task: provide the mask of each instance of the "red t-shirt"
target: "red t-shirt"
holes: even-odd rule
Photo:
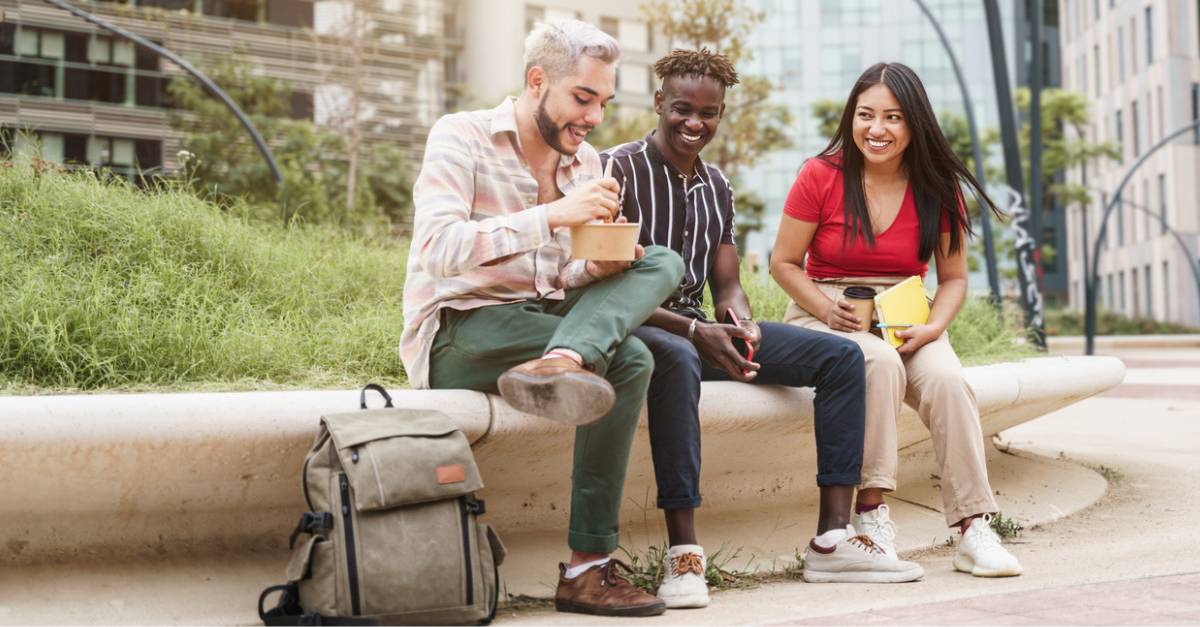
[[[843,199],[843,176],[841,171],[816,157],[806,162],[789,193],[784,208],[785,214],[799,220],[819,224],[807,253],[806,273],[814,279],[867,276],[925,276],[929,266],[919,258],[920,230],[911,182],[906,192],[900,210],[893,223],[883,232],[876,235],[873,248],[863,237],[857,237],[847,245],[843,245],[846,226]],[[944,207],[940,232],[949,232],[950,224]]]

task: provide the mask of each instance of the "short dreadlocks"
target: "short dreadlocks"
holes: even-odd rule
[[[739,83],[739,77],[732,64],[724,54],[710,52],[706,47],[699,50],[676,49],[655,63],[653,67],[656,74],[661,80],[676,76],[699,76],[710,77],[722,83],[723,87],[727,88]]]

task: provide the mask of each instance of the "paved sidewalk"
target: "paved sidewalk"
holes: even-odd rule
[[[955,549],[940,544],[947,535],[936,536],[930,551],[908,556],[925,566],[926,576],[917,583],[896,585],[773,583],[750,589],[715,592],[709,609],[669,612],[659,617],[635,620],[559,614],[550,609],[505,610],[496,620],[501,624],[580,625],[677,625],[714,624],[847,625],[973,624],[1004,625],[1200,624],[1200,528],[1193,523],[1200,515],[1200,411],[1200,346],[1171,349],[1126,349],[1098,351],[1123,358],[1128,368],[1126,382],[1109,392],[1005,432],[1002,441],[1014,449],[1108,471],[1112,480],[1107,493],[1096,505],[1063,519],[1030,528],[1009,546],[1026,568],[1023,576],[985,580],[955,572],[949,563]]]
[[[781,625],[1036,625],[1196,625],[1200,620],[1200,572],[1103,583],[1078,585],[978,597],[946,602],[922,604],[775,623]]]

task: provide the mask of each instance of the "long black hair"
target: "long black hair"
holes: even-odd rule
[[[927,264],[939,242],[942,207],[949,208],[946,214],[950,222],[950,253],[958,252],[963,246],[963,232],[974,235],[963,205],[960,184],[967,183],[978,199],[998,215],[1003,215],[967,168],[954,153],[939,126],[922,83],[911,69],[901,63],[878,63],[869,68],[859,77],[850,94],[837,130],[830,144],[817,157],[843,172],[846,245],[861,236],[873,247],[875,240],[864,190],[864,157],[852,134],[858,98],[864,91],[878,84],[885,84],[899,101],[911,138],[902,156],[902,163],[913,189],[920,230],[919,258]]]

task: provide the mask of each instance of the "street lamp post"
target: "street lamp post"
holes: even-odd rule
[[[1040,290],[1042,284],[1043,269],[1042,262],[1042,245],[1041,215],[1044,204],[1044,195],[1042,173],[1042,125],[1041,102],[1042,80],[1042,41],[1043,5],[1042,0],[1029,0],[1032,48],[1030,57],[1029,80],[1031,100],[1030,105],[1030,176],[1029,193],[1030,227],[1034,247],[1033,256],[1037,269],[1037,279]]]
[[[1194,129],[1200,129],[1200,120],[1196,120],[1174,131],[1162,139],[1142,155],[1129,169],[1117,187],[1112,198],[1101,217],[1090,268],[1087,275],[1085,332],[1086,336],[1086,354],[1093,356],[1096,320],[1096,308],[1095,297],[1098,286],[1098,271],[1100,248],[1106,235],[1108,218],[1118,202],[1122,202],[1121,193],[1134,173],[1151,155],[1175,138]]]
[[[1032,331],[1031,338],[1039,350],[1044,349],[1044,305],[1039,286],[1037,264],[1035,258],[1036,234],[1032,233],[1031,216],[1028,207],[1023,205],[1025,190],[1013,100],[1008,78],[1000,13],[997,0],[983,0],[988,28],[1005,161],[1006,180],[1015,201],[1012,211],[1012,226],[1017,254],[1018,276],[1026,322]]]
[[[986,181],[982,148],[978,135],[972,102],[967,85],[949,41],[938,22],[922,0],[914,0],[934,27],[945,49],[961,89],[964,103],[964,108],[972,143],[973,158],[975,166],[976,178],[980,186],[984,186]],[[986,206],[981,203],[979,212],[983,234],[988,278],[992,301],[998,309],[1002,307],[991,219]]]

